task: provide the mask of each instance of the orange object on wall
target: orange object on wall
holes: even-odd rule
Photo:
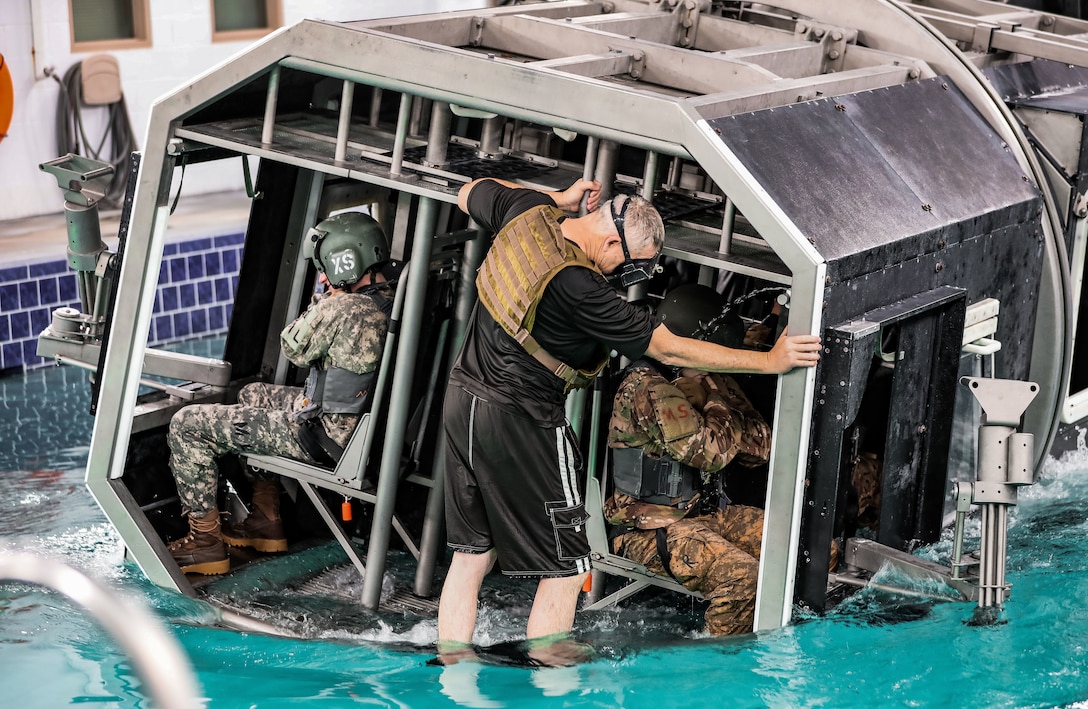
[[[6,137],[13,113],[14,101],[13,85],[9,68],[2,54],[0,54],[0,142]]]

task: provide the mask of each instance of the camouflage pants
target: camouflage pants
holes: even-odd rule
[[[758,569],[764,514],[762,509],[731,504],[724,510],[717,510],[712,514],[679,520],[666,527],[671,573],[685,588],[701,593],[710,604],[705,615],[705,631],[714,635],[729,635],[751,632],[753,628]],[[644,565],[654,572],[665,575],[665,570],[657,551],[656,530],[632,530],[613,540],[613,551]]]
[[[315,462],[298,443],[299,425],[292,420],[291,412],[299,408],[298,403],[302,396],[301,388],[253,382],[239,390],[237,405],[216,404],[187,406],[176,413],[170,422],[167,439],[171,454],[170,463],[184,511],[200,518],[217,505],[218,470],[215,459],[228,454],[253,454],[280,455],[309,462]]]

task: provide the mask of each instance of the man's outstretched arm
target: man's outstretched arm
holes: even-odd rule
[[[515,189],[532,189],[550,197],[559,208],[572,212],[578,210],[583,196],[588,192],[587,210],[591,212],[596,209],[599,204],[600,190],[600,182],[582,179],[577,180],[572,186],[561,192],[545,190],[518,184],[513,182],[496,178],[479,178],[462,186],[458,193],[458,206],[463,212],[468,213],[468,197],[474,187],[483,180],[490,180],[507,187]]]
[[[766,352],[730,348],[699,340],[676,336],[663,323],[654,330],[646,354],[658,361],[671,365],[716,372],[777,374],[786,372],[796,367],[811,367],[817,364],[821,347],[820,338],[815,335],[789,336],[785,331],[770,351]]]

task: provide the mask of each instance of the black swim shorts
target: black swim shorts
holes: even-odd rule
[[[447,447],[445,497],[447,544],[456,551],[481,554],[495,547],[499,565],[505,575],[520,577],[565,577],[589,571],[589,551],[584,500],[586,477],[576,440],[569,426],[542,427],[530,419],[519,417],[453,385],[447,390],[444,413]]]

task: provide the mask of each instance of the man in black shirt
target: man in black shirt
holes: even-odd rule
[[[498,557],[504,575],[540,579],[527,627],[528,640],[570,633],[579,592],[589,568],[584,502],[585,476],[574,436],[565,420],[564,403],[568,389],[588,383],[614,350],[633,361],[645,354],[664,363],[709,371],[780,373],[797,366],[815,366],[820,346],[817,336],[783,336],[769,352],[737,350],[674,335],[648,313],[624,301],[606,277],[619,277],[623,287],[650,275],[663,246],[664,226],[656,210],[645,199],[620,195],[599,206],[600,184],[582,179],[563,192],[544,192],[485,177],[461,187],[457,204],[481,226],[497,235],[476,279],[481,296],[447,386],[444,414],[447,448],[446,510],[448,543],[455,553],[443,587],[439,611],[439,649],[444,652],[471,643],[481,582]],[[586,195],[590,212],[581,218],[564,215],[576,209]]]

